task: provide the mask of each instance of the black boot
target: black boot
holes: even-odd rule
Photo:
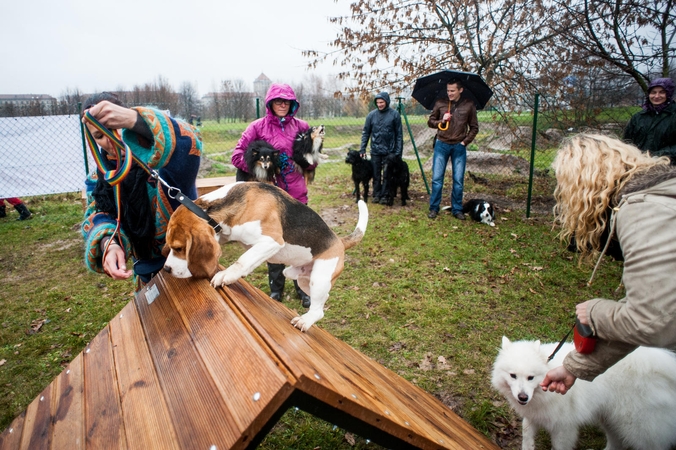
[[[24,220],[29,219],[32,215],[24,203],[20,203],[22,204],[16,205],[13,207],[19,212],[20,216],[19,216],[18,220]]]
[[[303,291],[299,286],[296,280],[294,280],[294,285],[298,296],[301,300],[302,302],[302,306],[305,308],[309,308],[311,304],[311,300],[310,296]]]
[[[3,204],[1,207],[0,205],[0,218],[5,218],[6,216],[6,208]]]
[[[285,280],[283,273],[285,266],[284,264],[274,264],[268,263],[268,274],[270,290],[270,297],[274,300],[281,302],[283,295]]]

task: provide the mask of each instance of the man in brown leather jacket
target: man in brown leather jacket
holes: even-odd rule
[[[471,143],[478,133],[478,122],[476,108],[472,101],[461,97],[463,86],[460,81],[451,81],[447,86],[448,100],[442,99],[437,100],[427,122],[429,127],[438,129],[434,149],[432,173],[432,192],[430,198],[429,212],[428,216],[431,220],[436,218],[439,212],[445,174],[449,156],[452,164],[452,171],[453,183],[451,197],[451,211],[454,217],[461,220],[466,220],[462,210],[462,204],[466,158],[466,147]]]

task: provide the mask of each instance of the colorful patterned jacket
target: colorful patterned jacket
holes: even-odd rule
[[[149,127],[154,140],[149,149],[139,143],[138,135],[130,130],[122,130],[122,137],[133,153],[149,167],[158,170],[161,178],[171,186],[179,189],[191,199],[198,197],[195,182],[200,164],[202,149],[202,142],[198,131],[189,124],[172,118],[159,110],[141,107],[134,108]],[[98,178],[103,174],[98,170],[88,177],[85,183],[87,194],[87,206],[81,230],[85,240],[85,265],[92,271],[103,273],[102,262],[103,253],[100,245],[103,238],[110,236],[115,232],[117,217],[98,211],[92,194]],[[153,257],[161,257],[161,251],[165,241],[166,227],[170,216],[179,205],[178,201],[170,198],[167,194],[167,188],[150,177],[146,188],[155,216],[155,236],[152,248]],[[129,238],[121,226],[120,233],[121,243],[128,258],[132,256],[132,250]],[[114,163],[108,169],[114,169]]]

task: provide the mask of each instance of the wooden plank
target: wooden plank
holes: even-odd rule
[[[297,315],[281,303],[273,300],[243,280],[237,282],[220,290],[226,300],[245,317],[252,327],[253,333],[261,337],[269,348],[276,354],[297,380],[295,387],[307,387],[312,395],[317,395],[325,392],[332,393],[339,393],[346,390],[339,385],[344,385],[346,381],[341,377],[332,376],[329,366],[329,362],[306,358],[312,350],[307,342],[313,339],[314,333],[312,328],[306,333],[302,333],[291,325],[290,320]],[[371,397],[363,396],[356,399],[337,394],[332,400],[350,402],[355,401],[362,406],[376,407]],[[293,349],[293,358],[286,350],[286,346]],[[319,375],[321,372],[327,376]]]
[[[119,392],[115,372],[114,360],[111,345],[109,327],[105,327],[84,350],[84,363],[85,435],[86,448],[95,449],[126,449],[127,445],[119,400]]]
[[[162,282],[162,276],[156,276],[151,283],[135,296],[135,302],[156,370],[175,429],[179,447],[185,449],[209,449],[214,445],[219,449],[230,449],[239,439],[241,432],[231,417],[227,407],[213,381],[182,320]],[[151,292],[156,292],[158,296],[150,296]]]
[[[281,303],[272,300],[259,290],[242,280],[225,289],[223,294],[233,303],[233,307],[242,312],[255,330],[278,355],[283,362],[287,364],[299,381],[296,387],[310,389],[310,394],[317,395],[332,391],[338,393],[350,388],[350,381],[341,375],[337,375],[333,369],[336,365],[331,361],[313,357],[313,343],[318,337],[317,333],[325,332],[318,327],[316,333],[313,326],[307,333],[302,333],[289,323],[296,314]],[[379,402],[371,396],[361,396],[356,403],[371,408],[378,408]],[[345,400],[353,401],[354,397],[350,393]],[[320,398],[320,400],[330,403],[328,399]],[[352,352],[356,351],[344,344]],[[321,377],[320,372],[327,375]],[[325,345],[335,344],[331,342]]]
[[[0,435],[0,450],[15,450],[19,448],[21,440],[26,411],[24,410],[20,415],[15,418],[9,426]]]
[[[230,286],[237,303],[255,323],[256,331],[266,336],[270,345],[276,348],[282,360],[305,372],[299,375],[296,387],[321,401],[348,413],[358,419],[377,427],[389,430],[394,427],[406,427],[398,434],[403,436],[424,434],[423,430],[415,427],[416,422],[397,417],[397,410],[382,399],[392,399],[389,390],[386,395],[368,381],[368,376],[361,373],[361,367],[357,364],[350,364],[345,360],[355,354],[364,357],[346,344],[334,338],[319,327],[313,327],[306,333],[301,333],[289,323],[294,314],[288,310],[281,320],[270,314],[269,307],[287,309],[263,294],[258,296],[251,295],[256,289],[241,282]],[[338,344],[342,344],[341,350],[337,350],[330,355],[318,356],[315,348],[334,347]],[[315,345],[316,340],[328,335],[330,339],[323,339],[320,346]]]
[[[54,428],[52,436],[52,449],[67,449],[77,450],[84,449],[85,442],[83,384],[83,357],[81,352],[52,383],[53,387],[52,405]]]
[[[196,185],[198,193],[198,196],[200,196],[213,191],[227,184],[235,183],[235,177],[231,176],[229,177],[223,177],[201,178],[196,180]]]
[[[50,384],[30,403],[26,411],[23,428],[22,436],[19,448],[23,450],[49,450],[51,443],[51,392],[52,386]]]
[[[120,401],[123,415],[126,440],[130,449],[149,450],[155,449],[162,450],[178,449],[178,441],[151,357],[134,303],[130,302],[110,323],[110,333],[120,394]]]
[[[162,278],[164,288],[170,295],[175,307],[180,313],[193,341],[230,412],[232,418],[240,430],[241,435],[238,447],[244,448],[272,417],[293,391],[292,381],[280,367],[281,365],[268,350],[262,348],[260,343],[232,309],[226,305],[221,297],[207,280],[185,280],[167,276]]]
[[[250,294],[258,289],[241,280],[224,290],[225,294],[247,318],[253,327],[291,368],[299,380],[297,387],[312,396],[392,435],[422,448],[498,448],[485,437],[431,395],[366,357],[319,327],[314,326],[304,335],[287,323],[294,314],[290,311],[281,314],[278,309],[286,307],[276,302],[267,303],[260,299],[266,294]]]

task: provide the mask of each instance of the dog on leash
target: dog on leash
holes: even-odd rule
[[[304,332],[324,316],[324,307],[334,283],[343,270],[345,251],[362,241],[368,222],[368,210],[364,202],[358,203],[359,217],[355,230],[348,236],[339,238],[314,210],[293,198],[280,188],[264,183],[240,182],[224,186],[197,199],[194,203],[222,227],[218,233],[206,220],[199,217],[183,205],[179,206],[172,215],[167,225],[166,242],[163,252],[167,258],[163,269],[178,278],[211,278],[211,284],[215,287],[228,285],[247,275],[264,262],[286,265],[283,276],[297,281],[300,288],[310,296],[311,304],[307,313],[294,318],[291,323]],[[221,252],[220,245],[230,241],[240,242],[247,249],[236,262],[223,271],[218,272],[218,263]]]
[[[410,182],[410,175],[409,168],[400,155],[390,153],[385,157],[383,165],[383,190],[387,205],[392,207],[398,188],[401,196],[401,205],[406,207],[406,201],[411,199],[408,195],[408,189]]]
[[[640,347],[621,360],[591,382],[578,379],[566,395],[543,391],[539,385],[548,371],[561,365],[566,354],[574,348],[573,344],[565,343],[550,363],[546,360],[558,344],[542,344],[538,341],[522,341],[512,342],[503,336],[501,349],[494,363],[492,375],[492,386],[504,396],[517,414],[523,418],[523,433],[522,450],[531,450],[535,448],[535,438],[538,428],[544,428],[550,435],[553,448],[559,450],[574,450],[580,427],[587,424],[596,424],[604,430],[607,438],[606,449],[669,450],[676,444],[676,354],[663,349]]]
[[[236,175],[236,181],[256,181],[274,184],[274,177],[279,171],[280,164],[279,159],[280,151],[271,146],[269,143],[263,140],[254,140],[248,145],[244,154],[244,158],[248,169],[248,173],[238,168]]]
[[[486,200],[482,199],[473,199],[463,203],[463,213],[468,214],[470,218],[478,222],[486,224],[495,227],[495,210],[492,204]]]
[[[323,147],[323,143],[325,135],[325,128],[323,124],[317,127],[313,127],[306,131],[297,133],[293,145],[292,158],[300,171],[302,171],[305,178],[306,184],[314,181],[316,167],[311,169],[309,167],[313,165],[318,165],[325,156],[321,152]]]
[[[368,203],[369,184],[373,177],[373,165],[371,161],[361,157],[360,153],[355,150],[349,150],[346,157],[345,162],[351,165],[352,174],[351,177],[354,183],[356,196],[356,201],[359,202],[361,198],[360,193],[360,184],[363,188],[363,201]]]

